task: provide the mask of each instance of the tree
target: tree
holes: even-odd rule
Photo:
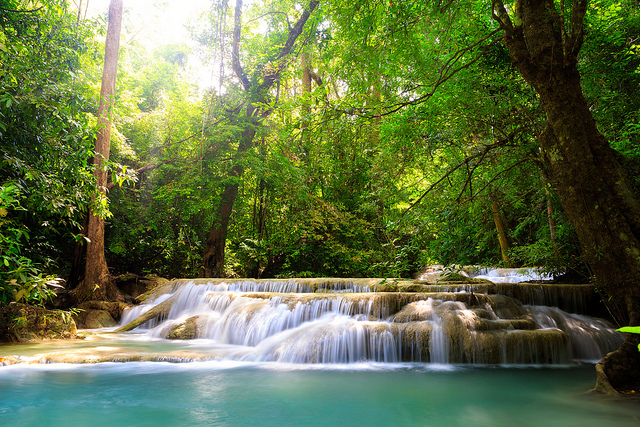
[[[89,216],[87,237],[89,241],[87,249],[84,280],[74,291],[75,298],[79,301],[94,300],[114,300],[122,298],[110,277],[104,253],[104,216],[108,209],[108,202],[106,194],[107,180],[107,174],[106,163],[109,159],[111,132],[111,119],[115,98],[115,86],[123,7],[123,0],[112,0],[110,4],[103,71],[98,114],[98,131],[95,146],[94,169],[93,173],[96,181],[97,188],[93,199]]]
[[[42,289],[38,286],[45,273],[64,277],[68,266],[70,248],[81,236],[81,222],[94,187],[87,162],[91,155],[90,104],[85,98],[86,93],[78,87],[76,78],[87,62],[92,64],[94,26],[90,23],[76,24],[75,14],[70,14],[64,0],[40,1],[37,8],[28,2],[5,0],[0,18],[0,194],[0,303],[18,299],[28,301]]]
[[[237,0],[234,15],[234,25],[232,47],[232,68],[246,95],[243,128],[234,157],[234,163],[229,172],[229,178],[222,191],[221,197],[216,209],[216,216],[208,234],[200,275],[202,277],[224,277],[225,246],[229,223],[236,198],[238,194],[239,181],[244,173],[242,158],[254,146],[254,138],[258,128],[262,127],[262,122],[272,111],[270,91],[278,81],[287,64],[287,60],[298,38],[302,34],[305,24],[319,3],[319,1],[312,1],[304,8],[295,24],[289,28],[280,48],[266,62],[252,72],[250,77],[246,72],[240,60],[240,45],[242,26],[242,0]]]
[[[610,298],[610,303],[618,316],[618,322],[634,325],[640,325],[640,205],[626,176],[606,138],[600,133],[583,94],[578,67],[578,55],[585,38],[585,17],[588,7],[588,0],[576,0],[558,5],[552,0],[516,1],[514,11],[508,13],[503,1],[493,0],[493,16],[503,31],[512,61],[524,78],[538,93],[547,118],[547,124],[539,139],[549,177],[578,236],[586,259],[592,270],[594,278]],[[598,379],[596,389],[606,391],[640,386],[640,354],[637,347],[639,339],[629,333],[626,340],[619,349],[605,357],[597,366]]]

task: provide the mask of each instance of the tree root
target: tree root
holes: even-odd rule
[[[602,392],[607,394],[616,395],[623,391],[640,390],[640,353],[638,350],[638,343],[639,339],[633,334],[628,334],[627,338],[620,348],[610,353],[601,360],[596,366],[596,380],[595,391]]]

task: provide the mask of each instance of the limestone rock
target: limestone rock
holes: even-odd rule
[[[114,279],[119,290],[121,291],[127,302],[140,302],[145,299],[146,294],[153,291],[160,286],[166,285],[168,283],[173,283],[168,280],[152,274],[144,276],[139,276],[132,273],[126,273],[114,278]]]

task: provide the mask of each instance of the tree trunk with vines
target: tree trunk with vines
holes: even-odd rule
[[[640,325],[640,205],[606,138],[600,133],[583,95],[577,64],[577,57],[583,42],[585,17],[588,0],[574,0],[564,11],[565,1],[558,6],[553,0],[523,0],[516,2],[513,13],[508,14],[502,1],[494,1],[494,18],[501,24],[512,61],[526,80],[538,93],[547,117],[547,126],[539,137],[549,178],[579,238],[586,261],[592,270],[593,278],[608,297],[613,313],[619,313],[618,324]],[[598,364],[596,389],[610,392],[640,387],[640,355],[637,336],[628,333],[625,343]]]

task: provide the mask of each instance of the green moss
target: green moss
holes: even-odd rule
[[[0,341],[13,342],[19,342],[46,339],[74,338],[77,332],[76,325],[71,315],[67,312],[60,310],[50,310],[40,307],[17,303],[10,303],[0,309]]]

